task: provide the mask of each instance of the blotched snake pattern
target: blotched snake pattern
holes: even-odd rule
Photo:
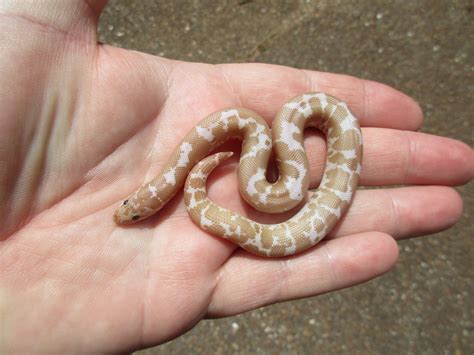
[[[190,216],[197,225],[214,235],[228,239],[252,253],[267,257],[279,257],[299,253],[316,244],[327,235],[348,207],[358,183],[361,171],[362,153],[362,135],[358,122],[346,104],[334,97],[323,93],[305,93],[294,98],[284,105],[273,121],[271,132],[265,120],[252,111],[241,108],[229,108],[210,114],[194,127],[183,139],[160,174],[125,200],[114,214],[114,220],[119,224],[127,224],[141,220],[157,212],[184,186],[184,200]],[[306,196],[309,185],[309,165],[303,143],[303,132],[306,127],[315,127],[325,133],[327,142],[327,154],[325,170],[319,187],[294,216],[285,222],[277,224],[264,224],[258,223],[236,213],[218,206],[208,199],[206,191],[206,180],[211,171],[232,154],[225,152],[207,156],[228,138],[239,137],[243,140],[238,172],[239,189],[244,199],[256,209],[270,213],[287,211],[298,205]],[[268,165],[272,152],[278,165],[279,177],[275,183],[268,182],[266,176]]]

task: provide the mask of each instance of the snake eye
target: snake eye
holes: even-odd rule
[[[124,206],[128,204],[129,200],[128,199],[124,201],[123,200],[123,204]]]
[[[133,215],[132,218],[133,221],[135,221],[139,219],[141,217],[138,215]]]

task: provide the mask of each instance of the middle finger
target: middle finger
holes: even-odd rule
[[[426,185],[448,185],[452,186],[466,183],[471,178],[473,166],[473,153],[470,147],[461,142],[448,138],[415,132],[381,128],[363,128],[364,150],[360,185],[374,186],[387,185],[421,184]],[[310,165],[311,183],[311,188],[317,188],[323,173],[326,156],[324,137],[315,130],[309,130],[305,140],[305,147]]]

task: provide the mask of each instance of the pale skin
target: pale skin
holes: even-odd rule
[[[452,187],[472,179],[474,155],[469,146],[455,140],[415,132],[422,124],[422,111],[411,98],[385,85],[346,76],[262,64],[212,65],[180,62],[97,44],[96,25],[105,1],[42,1],[31,6],[25,1],[3,1],[0,6],[0,211],[3,219],[0,228],[0,353],[31,351],[64,351],[101,352],[124,351],[155,345],[178,336],[205,318],[229,316],[281,301],[317,295],[364,282],[391,270],[398,257],[397,240],[437,232],[452,226],[462,215],[462,200]],[[111,218],[117,203],[157,173],[184,134],[208,113],[229,106],[244,106],[263,115],[269,122],[285,100],[306,91],[325,91],[346,101],[360,120],[364,136],[364,167],[360,185],[414,185],[410,187],[358,191],[348,212],[328,238],[307,252],[294,257],[272,260],[258,258],[199,229],[188,217],[180,194],[155,216],[130,227],[117,226]],[[236,160],[232,160],[211,177],[208,195],[218,204],[268,224],[283,219],[251,211],[238,196],[235,174]],[[314,131],[305,139],[311,167],[312,187],[316,187],[324,161],[324,139]]]

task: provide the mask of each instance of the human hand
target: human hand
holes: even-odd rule
[[[0,208],[2,219],[0,230],[0,350],[63,351],[69,349],[102,352],[123,351],[158,344],[181,334],[205,317],[218,317],[236,314],[279,301],[320,294],[366,281],[391,269],[399,253],[394,240],[436,232],[453,225],[461,215],[462,203],[456,192],[450,186],[464,183],[473,177],[473,152],[468,146],[454,140],[413,132],[421,126],[422,112],[412,100],[387,86],[350,77],[261,64],[213,65],[180,62],[97,44],[96,31],[98,16],[106,1],[78,1],[64,2],[44,1],[33,7],[24,2],[3,2],[0,6],[1,51],[0,72]],[[359,190],[346,216],[328,238],[310,251],[294,257],[274,260],[260,259],[203,232],[190,221],[180,195],[154,217],[127,228],[115,225],[111,217],[120,200],[158,173],[183,135],[208,113],[229,106],[245,106],[271,120],[282,104],[295,95],[308,91],[323,91],[345,100],[360,120],[364,136],[364,168],[361,185],[418,185],[412,187]],[[238,197],[234,161],[219,170],[210,185],[209,196],[221,205],[260,220],[273,223],[279,218],[248,210]],[[324,141],[316,132],[309,132],[306,144],[312,169],[312,187],[316,187],[325,160]]]

